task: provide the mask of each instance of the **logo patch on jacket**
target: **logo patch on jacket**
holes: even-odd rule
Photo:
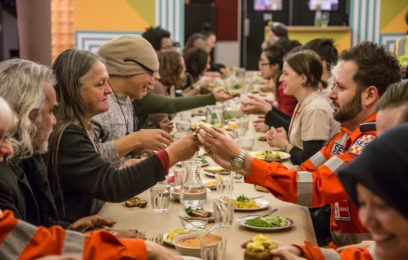
[[[348,151],[348,152],[353,154],[358,155],[364,150],[367,145],[373,141],[376,137],[376,136],[368,134],[365,134],[358,138],[350,147]]]
[[[351,216],[349,204],[347,200],[345,200],[343,201],[334,203],[334,219],[338,221],[351,221]]]

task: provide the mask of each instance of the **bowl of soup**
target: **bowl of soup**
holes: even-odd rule
[[[200,251],[200,239],[197,237],[201,234],[199,233],[188,233],[190,234],[186,234],[175,237],[172,241],[173,244],[178,251],[183,255],[195,256],[199,257],[201,256]],[[202,240],[206,244],[211,244],[222,240],[222,237],[212,234],[207,234],[201,238]]]

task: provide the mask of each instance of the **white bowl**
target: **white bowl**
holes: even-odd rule
[[[197,237],[201,234],[199,233],[188,233],[190,234],[186,234],[175,237],[172,241],[172,242],[175,247],[180,253],[182,255],[194,256],[201,257],[200,248],[201,247],[195,248],[187,247],[177,244],[177,241],[184,240],[184,239]]]

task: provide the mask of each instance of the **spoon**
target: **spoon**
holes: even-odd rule
[[[221,224],[222,223],[218,223],[216,224],[203,233],[198,236],[198,238],[199,238],[210,233],[212,231],[219,228]]]

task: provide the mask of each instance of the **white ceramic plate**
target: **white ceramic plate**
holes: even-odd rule
[[[292,156],[288,153],[287,153],[279,151],[272,151],[270,152],[279,153],[279,155],[281,159],[281,160],[285,160],[290,158]],[[257,157],[256,154],[264,151],[257,151],[255,152],[250,152],[250,156],[251,155],[261,160],[263,160],[266,158],[259,156],[261,157]]]
[[[269,207],[270,203],[268,201],[261,199],[255,199],[256,204],[257,204],[261,207],[257,208],[235,208],[235,211],[255,211],[265,209]]]
[[[278,227],[262,227],[252,226],[248,225],[245,223],[247,219],[252,219],[258,217],[255,215],[249,215],[247,216],[241,217],[237,219],[238,224],[241,226],[251,230],[266,232],[274,231],[278,231],[286,229],[291,228],[294,224],[293,220],[289,218],[286,218],[287,222],[287,224],[286,226]]]

